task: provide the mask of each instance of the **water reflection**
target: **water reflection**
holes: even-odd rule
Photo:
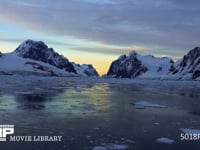
[[[26,109],[33,110],[31,109],[36,110],[40,110],[45,108],[45,103],[44,103],[47,99],[48,101],[47,95],[38,95],[30,94],[32,95],[26,94],[24,95],[22,94],[15,96],[15,99],[18,104],[18,109]]]
[[[111,106],[110,99],[109,87],[108,84],[96,84],[90,85],[92,84],[86,85],[88,84],[84,85],[81,85],[77,86],[69,87],[66,89],[61,93],[54,97],[54,101],[48,102],[46,110],[47,108],[48,110],[60,112],[60,111],[73,115],[88,115],[92,114],[93,115],[96,113],[101,112],[105,112],[109,110]]]
[[[11,93],[6,93],[10,96],[0,98],[0,103],[1,101],[4,103],[5,109],[10,110],[10,109],[15,110],[40,110],[51,113],[63,113],[77,116],[80,115],[88,115],[97,113],[102,112],[108,112],[111,106],[110,99],[111,92],[110,94],[109,89],[109,85],[104,83],[98,83],[96,84],[85,84],[75,85],[67,87],[61,86],[62,87],[57,86],[49,87],[45,89],[38,86],[36,90],[28,91],[24,91],[24,89],[20,90],[19,88]],[[13,104],[11,109],[11,103]],[[3,108],[3,105],[0,106]]]

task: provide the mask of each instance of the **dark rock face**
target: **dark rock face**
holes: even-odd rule
[[[4,55],[0,50],[0,58],[4,56]]]
[[[142,65],[141,61],[137,59],[136,54],[137,53],[133,53],[128,56],[124,55],[120,56],[119,59],[118,59],[113,62],[112,63],[108,72],[107,75],[110,76],[117,78],[133,78],[138,76],[147,71],[149,70],[143,65]]]
[[[192,74],[192,79],[196,79],[196,78],[200,77],[200,47],[197,47],[195,48],[188,52],[189,53],[185,55],[180,62],[175,64],[173,71],[172,69],[172,74],[174,75],[179,74],[184,76],[184,75],[188,74]]]
[[[68,60],[68,59],[61,55],[60,55],[53,50],[52,48],[48,48],[47,44],[46,46],[42,41],[39,41],[27,40],[18,47],[13,53],[16,54],[21,57],[26,58],[27,58],[43,62],[47,63],[61,69],[63,69],[66,71],[76,73],[76,71],[73,66]]]
[[[196,79],[196,78],[200,77],[200,70],[196,70],[193,75],[192,78],[192,79]]]
[[[196,70],[195,69],[200,63],[200,47],[197,47],[195,48],[188,53],[188,54],[183,57],[183,61],[180,63],[180,67],[184,68],[185,67],[188,65],[188,68],[192,69],[190,71]]]
[[[13,75],[12,72],[5,71],[1,71],[0,69],[0,75]]]

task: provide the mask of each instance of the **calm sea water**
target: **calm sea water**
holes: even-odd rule
[[[102,146],[115,144],[128,146],[128,150],[147,150],[152,149],[173,150],[180,149],[184,150],[193,149],[198,149],[200,146],[200,141],[180,141],[180,134],[182,133],[179,128],[185,128],[200,129],[200,87],[199,82],[161,81],[139,81],[123,80],[75,78],[34,78],[12,77],[12,80],[7,77],[2,78],[0,86],[0,124],[10,124],[15,125],[15,135],[49,135],[58,135],[62,136],[62,142],[0,142],[0,149],[13,149],[38,150],[43,149],[54,150],[91,150],[96,146]],[[133,103],[143,101],[166,106],[168,108],[159,108],[147,107],[143,109],[137,109]],[[164,137],[174,140],[174,143],[170,144],[158,143],[156,139]],[[112,146],[106,147],[109,149],[114,149]]]

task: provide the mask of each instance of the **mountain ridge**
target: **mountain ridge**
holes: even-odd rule
[[[195,48],[191,50],[185,55],[182,58],[175,62],[170,58],[166,57],[155,57],[152,55],[147,55],[143,56],[139,54],[135,51],[132,51],[127,54],[119,56],[119,58],[115,60],[111,63],[110,67],[107,73],[107,77],[122,78],[127,78],[158,79],[163,79],[184,80],[200,80],[200,47],[195,47]]]
[[[99,76],[95,68],[94,69],[92,65],[81,65],[77,64],[78,65],[77,69],[73,64],[76,64],[74,63],[70,62],[67,58],[54,51],[54,49],[48,47],[43,41],[26,40],[17,47],[13,52],[5,54],[0,53],[0,59],[1,57],[0,64],[0,71],[7,70],[13,71],[16,72],[17,70],[9,63],[13,63],[13,66],[17,65],[19,65],[15,67],[21,70],[20,67],[24,69],[24,71],[37,72],[45,72],[50,75],[53,76],[63,76],[67,75],[68,76],[70,75],[75,76]],[[82,72],[76,72],[82,68]],[[2,61],[4,60],[2,59],[6,59],[6,63]],[[28,67],[26,66],[31,66],[32,68]],[[87,72],[91,73],[88,75]],[[1,65],[4,64],[4,66]],[[21,63],[16,63],[19,62]]]

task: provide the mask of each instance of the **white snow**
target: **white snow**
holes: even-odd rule
[[[84,70],[88,69],[88,66],[86,65],[80,65],[73,63],[73,65],[77,73],[81,75],[86,77],[87,76],[84,72]]]
[[[143,108],[148,107],[161,108],[167,108],[167,106],[157,104],[148,102],[146,101],[141,101],[137,102],[132,104],[134,104],[136,108]]]
[[[176,73],[171,72],[169,75],[170,79],[172,78],[178,80],[176,79],[183,80],[192,80],[194,72],[200,70],[200,66],[199,59],[200,61],[199,52],[196,50],[194,49],[192,50],[182,58],[178,60],[174,63],[174,67],[176,71]],[[194,80],[199,80],[200,78],[200,77],[198,77]]]
[[[89,68],[89,65],[87,64],[83,64],[81,65],[74,63],[71,64],[75,67],[74,68],[78,74],[84,77],[93,76],[98,76],[96,75],[95,74],[95,69],[93,68]]]
[[[53,66],[49,64],[38,61],[32,60],[33,59],[22,58],[14,54],[8,53],[1,57],[0,60],[0,71],[6,71],[14,73],[24,72],[28,72],[37,73],[45,75],[50,75],[50,71],[52,71],[59,76],[76,76],[75,74],[67,72],[63,70]],[[47,69],[45,70],[43,70],[35,68],[31,63],[36,63],[36,65],[40,65]]]
[[[132,56],[133,54],[140,62],[141,60],[142,65],[144,65],[148,70],[144,73],[143,73],[139,76],[138,76],[135,78],[142,79],[161,79],[166,78],[170,68],[173,64],[172,60],[170,58],[166,57],[155,57],[151,55],[149,55],[143,56],[134,51],[131,51],[126,55],[128,58]],[[130,64],[126,64],[129,66],[127,67],[130,71],[131,68],[132,67],[128,65]],[[122,55],[120,58],[121,58],[124,56]]]
[[[160,123],[156,122],[155,121],[154,125],[160,125]]]
[[[133,65],[131,61],[128,60],[136,59],[140,61],[142,66],[142,70],[145,66],[146,71],[142,71],[141,74],[140,74],[135,77],[136,72],[132,73],[133,78],[138,79],[143,79],[172,80],[193,80],[192,77],[193,79],[194,72],[200,69],[200,64],[198,64],[200,57],[195,59],[196,60],[187,60],[186,65],[187,66],[180,66],[180,62],[181,63],[186,60],[184,58],[180,59],[174,63],[172,59],[167,57],[155,57],[151,55],[147,55],[145,56],[141,55],[134,51],[132,51],[125,55],[121,55],[118,59],[118,63],[123,64],[123,68],[125,65],[125,68],[128,73],[133,69]],[[118,69],[119,71],[120,66],[116,65],[112,68],[116,73]],[[117,74],[113,74],[113,75],[109,77],[116,77],[116,75]],[[198,77],[194,80],[200,80],[200,77]],[[120,78],[120,77],[119,73],[117,76]],[[137,67],[141,69],[139,65]]]
[[[194,74],[190,73],[189,73],[191,62],[188,62],[186,66],[183,68],[179,66],[180,64],[183,60],[182,58],[178,60],[174,63],[174,67],[179,71],[175,74],[169,73],[168,76],[164,77],[167,79],[169,79],[180,80],[178,79],[185,80],[190,80],[192,79],[192,75]]]
[[[174,140],[164,137],[162,137],[155,140],[157,141],[155,142],[167,144],[171,144],[174,143]]]
[[[187,134],[200,134],[200,130],[199,129],[195,129],[185,128],[180,128],[181,131]]]
[[[172,64],[170,61],[171,61],[171,59],[166,57],[156,57],[149,55],[144,56],[137,54],[137,58],[142,62],[142,64],[148,68],[148,71],[143,74],[137,78],[144,78],[157,79],[165,77],[169,71],[170,68]]]

